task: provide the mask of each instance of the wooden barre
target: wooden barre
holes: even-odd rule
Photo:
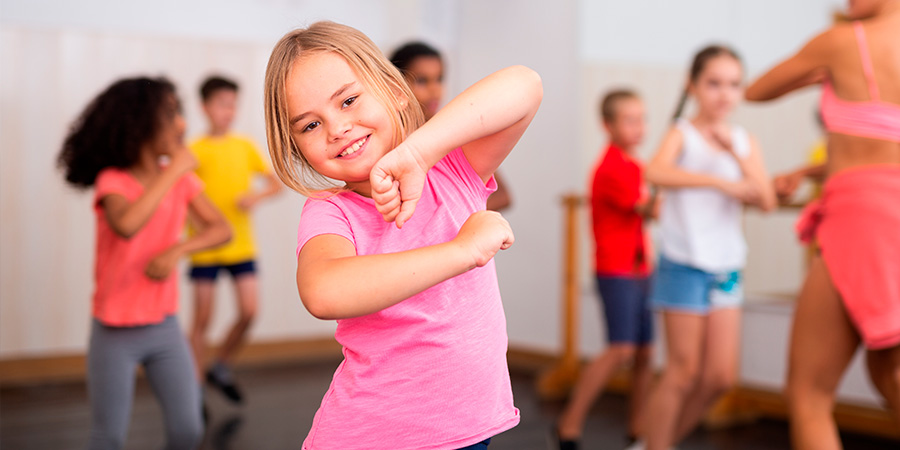
[[[558,399],[565,398],[577,380],[581,366],[578,341],[579,291],[579,208],[585,203],[585,197],[579,194],[569,193],[562,197],[561,202],[564,208],[564,217],[565,223],[563,235],[564,249],[564,259],[562,293],[563,322],[562,327],[563,353],[555,365],[541,374],[538,378],[536,387],[539,396],[544,399]]]

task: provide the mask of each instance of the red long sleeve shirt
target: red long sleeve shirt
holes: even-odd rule
[[[611,143],[606,152],[597,165],[591,185],[591,204],[593,229],[596,247],[595,268],[597,273],[603,275],[626,276],[645,275],[649,273],[647,259],[642,216],[634,210],[642,198],[642,168],[640,164]]]

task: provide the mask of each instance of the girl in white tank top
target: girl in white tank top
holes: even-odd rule
[[[690,81],[679,105],[676,120],[689,94],[697,101],[697,113],[692,119],[678,119],[666,136],[645,172],[648,181],[666,190],[660,215],[661,231],[661,256],[653,282],[651,301],[661,312],[666,329],[667,363],[646,408],[644,439],[648,450],[670,449],[692,431],[708,408],[736,380],[739,345],[741,286],[740,271],[745,264],[746,249],[741,224],[743,205],[747,203],[768,211],[776,206],[775,196],[755,140],[742,128],[728,123],[728,118],[742,96],[742,67],[737,55],[727,47],[711,46],[697,53],[690,71]]]

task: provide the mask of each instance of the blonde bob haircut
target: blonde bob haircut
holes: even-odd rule
[[[334,52],[342,57],[360,79],[364,86],[385,109],[386,114],[390,114],[394,130],[394,148],[425,121],[423,113],[411,90],[399,70],[386,59],[376,45],[364,34],[351,27],[327,21],[315,22],[306,29],[297,29],[283,36],[273,49],[266,70],[264,92],[265,117],[268,147],[275,171],[279,177],[288,187],[307,197],[321,190],[336,192],[343,188],[317,172],[309,163],[293,140],[288,112],[286,86],[294,65],[298,59],[323,52]]]

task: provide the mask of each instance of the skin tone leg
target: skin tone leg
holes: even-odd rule
[[[881,394],[885,399],[889,408],[893,413],[895,420],[900,427],[900,346],[895,346],[891,348],[879,350],[871,350],[867,352],[867,362],[869,374],[873,383]]]
[[[608,349],[585,366],[571,395],[569,403],[560,418],[558,424],[558,430],[560,437],[564,439],[575,440],[579,439],[582,433],[584,422],[591,407],[614,373],[634,357],[636,347],[632,344],[620,343],[612,343]]]
[[[194,356],[198,380],[204,380],[203,372],[206,365],[206,334],[212,313],[215,282],[211,280],[196,280],[193,282],[194,294],[194,311],[193,324],[190,335],[190,341]]]
[[[252,273],[245,273],[238,276],[235,280],[239,314],[237,319],[232,326],[218,352],[218,360],[227,364],[231,362],[237,351],[243,343],[245,339],[247,331],[252,323],[257,311],[258,299],[258,279],[256,275]]]
[[[832,416],[834,394],[843,374],[859,345],[859,338],[847,316],[839,295],[832,283],[824,263],[820,257],[815,257],[797,302],[791,338],[787,389],[791,418],[791,436],[793,448],[799,450],[836,450],[842,448],[837,429]]]
[[[668,449],[674,440],[679,417],[682,413],[684,405],[699,380],[707,317],[702,315],[690,314],[666,311],[664,315],[667,355],[666,365],[658,383],[652,393],[644,413],[645,435],[648,450],[661,450]]]
[[[714,309],[708,315],[699,382],[685,403],[679,417],[674,443],[679,442],[694,430],[707,411],[720,396],[732,388],[737,378],[738,360],[740,345],[740,336],[741,314],[739,308]]]
[[[632,369],[632,388],[629,403],[629,435],[634,436],[643,436],[643,431],[642,426],[645,407],[649,397],[653,377],[652,358],[652,345],[639,346],[635,354]]]

